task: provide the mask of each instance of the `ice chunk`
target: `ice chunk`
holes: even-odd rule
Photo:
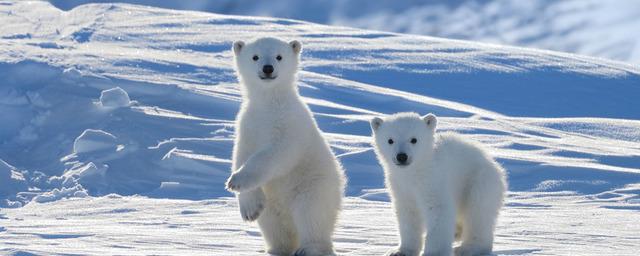
[[[83,153],[106,150],[112,151],[116,151],[118,147],[117,141],[115,136],[107,132],[100,130],[86,129],[80,136],[75,139],[74,144],[74,153],[78,154]]]
[[[62,176],[66,176],[65,183],[68,180],[72,180],[82,185],[88,190],[92,192],[99,192],[103,187],[107,185],[106,178],[106,173],[108,169],[108,165],[103,165],[99,167],[92,162],[89,163],[76,169],[73,169],[67,172]],[[70,187],[69,185],[63,184],[64,187]]]
[[[90,162],[90,163],[83,167],[78,171],[78,176],[82,179],[90,179],[96,177],[104,177],[106,173],[107,167],[108,166],[104,166],[100,168],[97,167],[94,163]]]
[[[131,105],[131,101],[129,97],[128,93],[119,87],[109,89],[101,91],[100,102],[100,106],[108,108],[116,108],[127,107]]]

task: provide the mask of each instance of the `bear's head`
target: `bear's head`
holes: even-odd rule
[[[415,113],[398,113],[384,118],[374,117],[370,123],[372,128],[374,141],[374,148],[378,158],[385,165],[391,167],[405,167],[409,166],[419,157],[424,157],[431,153],[433,148],[437,120],[436,116],[430,113],[422,117]]]
[[[252,40],[246,43],[242,41],[237,41],[233,43],[233,48],[236,70],[242,83],[246,86],[276,87],[281,86],[290,86],[294,84],[295,77],[298,69],[298,65],[302,47],[301,43],[297,41],[286,42],[277,38],[265,37]]]

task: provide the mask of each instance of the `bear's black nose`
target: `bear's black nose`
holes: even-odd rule
[[[399,163],[403,164],[407,162],[408,158],[408,157],[406,153],[400,153],[396,155],[396,159],[398,162]]]
[[[268,74],[269,74],[273,73],[274,69],[275,68],[271,65],[264,65],[263,68],[263,73]]]

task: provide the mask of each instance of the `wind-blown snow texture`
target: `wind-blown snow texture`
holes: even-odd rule
[[[401,111],[433,112],[439,116],[441,130],[456,131],[485,144],[507,170],[511,190],[497,230],[496,252],[504,255],[524,254],[635,255],[640,232],[640,110],[640,68],[634,65],[563,53],[319,25],[294,20],[229,16],[118,4],[86,5],[64,12],[45,2],[0,2],[0,114],[0,207],[0,252],[14,254],[155,254],[254,255],[262,249],[256,224],[242,224],[235,203],[222,184],[228,176],[235,115],[241,102],[230,51],[231,41],[261,35],[300,39],[304,45],[300,90],[345,168],[348,176],[347,200],[338,228],[336,249],[343,255],[380,255],[395,244],[395,226],[383,183],[383,174],[371,148],[368,120],[373,116]],[[157,198],[203,200],[182,201]]]
[[[268,16],[304,20],[318,23],[433,36],[530,47],[582,54],[630,62],[640,64],[640,36],[637,31],[640,26],[640,4],[635,0],[618,0],[612,1],[590,0],[530,0],[524,1],[502,0],[381,0],[374,1],[364,0],[289,0],[267,1],[239,0],[200,0],[178,1],[136,0],[120,0],[126,2],[174,9],[197,10],[224,14]],[[48,0],[62,9],[69,9],[83,3],[96,2],[103,2],[107,0]]]

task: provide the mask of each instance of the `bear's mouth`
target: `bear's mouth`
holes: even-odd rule
[[[262,80],[273,80],[277,78],[277,76],[269,75],[259,75],[259,78]]]
[[[410,163],[396,163],[396,165],[402,167],[406,167],[410,165]]]
[[[411,161],[401,162],[399,162],[395,160],[393,160],[394,164],[397,166],[402,167],[406,167],[410,165],[411,163]]]

